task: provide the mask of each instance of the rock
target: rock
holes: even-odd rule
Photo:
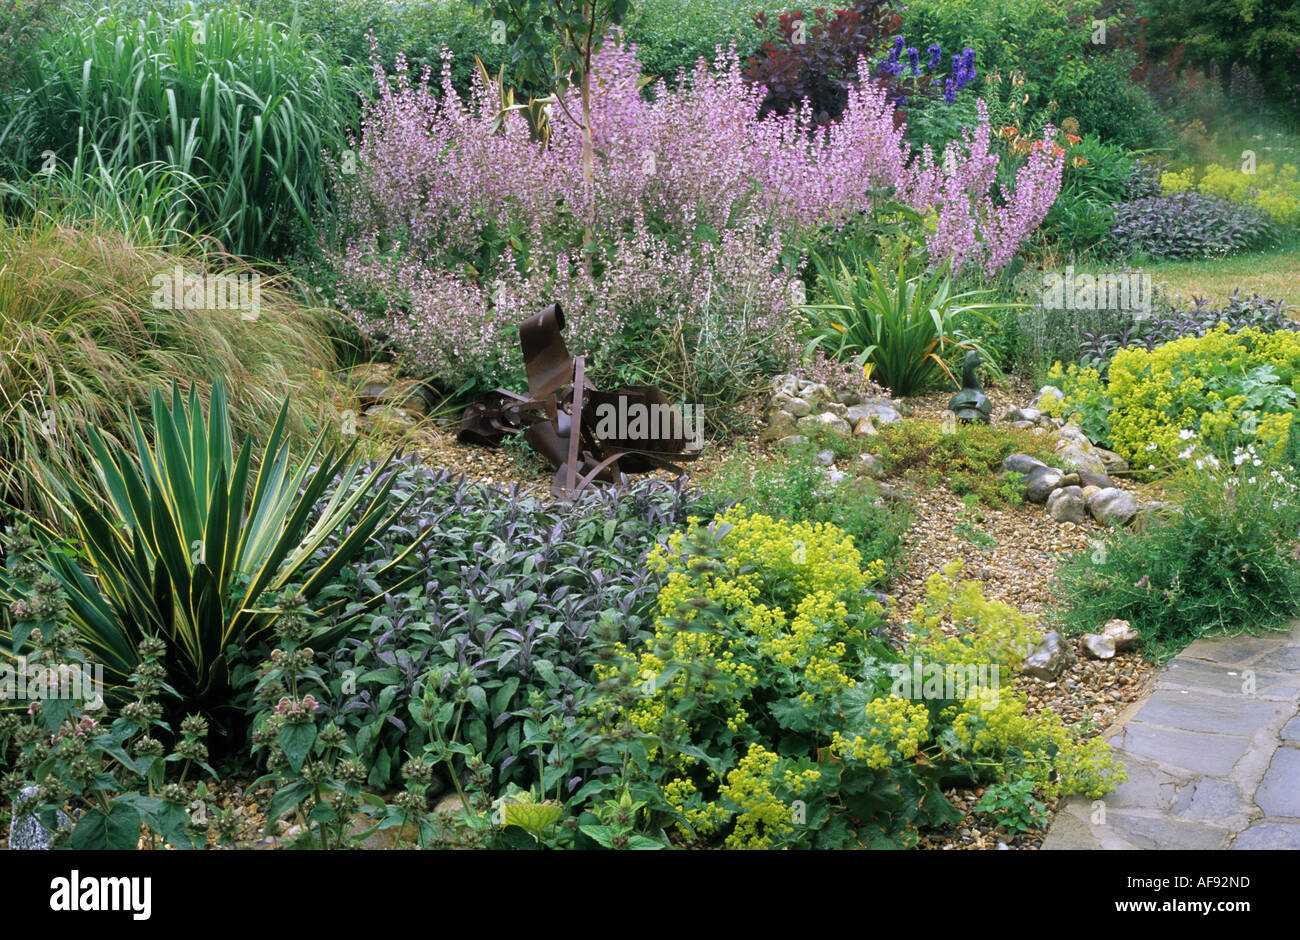
[[[419,422],[419,416],[405,409],[396,407],[390,404],[379,404],[366,407],[357,420],[359,425],[366,428],[374,426],[387,427],[395,431],[404,431],[415,427]]]
[[[1029,501],[1039,504],[1045,504],[1050,493],[1061,485],[1064,475],[1059,469],[1045,466],[1038,466],[1031,469],[1024,477],[1022,481],[1026,488],[1026,497]]]
[[[1112,642],[1116,651],[1124,651],[1130,649],[1139,642],[1140,637],[1137,631],[1130,625],[1129,621],[1120,619],[1111,619],[1103,627],[1102,636],[1109,638]]]
[[[879,433],[872,422],[871,417],[867,416],[858,420],[853,430],[853,437],[875,436]]]
[[[1037,423],[1042,416],[1042,412],[1035,408],[1029,407],[1012,409],[1004,415],[1003,420],[1015,422],[1029,422],[1031,425]]]
[[[1131,494],[1117,488],[1112,487],[1099,489],[1087,502],[1090,513],[1101,523],[1110,527],[1121,527],[1129,523],[1137,513],[1138,508],[1136,500]]]
[[[1021,672],[1044,681],[1054,681],[1074,658],[1070,647],[1062,642],[1059,634],[1053,630],[1044,635],[1039,645],[1031,652],[1022,665]]]
[[[832,485],[836,485],[843,481],[847,476],[845,472],[835,469],[828,469],[826,472],[826,478],[828,483]]]
[[[799,434],[792,434],[779,440],[778,444],[782,446],[789,447],[801,446],[807,444],[809,440],[806,436]]]
[[[1068,472],[1063,475],[1061,486],[1080,486],[1081,484],[1080,478],[1078,473]]]
[[[1105,466],[1100,457],[1093,452],[1091,444],[1083,445],[1072,443],[1068,443],[1058,448],[1056,459],[1063,468],[1070,470],[1105,475]]]
[[[1081,645],[1085,653],[1091,658],[1101,660],[1113,659],[1116,651],[1114,641],[1108,636],[1097,634],[1085,634],[1081,639]]]
[[[1012,422],[1010,426],[1015,429],[1022,430],[1029,430],[1034,428],[1037,426],[1033,422],[1025,420],[1018,420]]]
[[[772,386],[774,393],[783,394],[789,397],[796,395],[799,386],[799,382],[797,377],[791,374],[783,374],[775,377],[773,380]]]
[[[792,415],[784,411],[775,411],[769,417],[769,424],[760,435],[759,440],[764,443],[781,439],[794,433],[796,428],[795,419]]]
[[[1096,453],[1101,459],[1103,463],[1107,474],[1121,474],[1129,471],[1130,467],[1128,462],[1112,451],[1101,448],[1095,448]]]
[[[828,412],[824,412],[814,415],[810,415],[799,418],[796,424],[800,431],[815,431],[821,428],[840,437],[849,438],[852,434],[852,428],[845,419]]]
[[[1056,435],[1059,439],[1079,446],[1090,451],[1093,449],[1093,445],[1078,425],[1071,423],[1067,423],[1056,430]]]
[[[37,797],[39,790],[33,785],[21,790],[18,799],[14,801],[10,823],[8,848],[12,850],[47,850],[51,848],[52,835],[41,823],[31,804]],[[60,826],[70,824],[70,819],[61,809],[56,816]]]
[[[1026,474],[1034,468],[1046,466],[1043,462],[1031,456],[1023,454],[1013,454],[1005,458],[1002,464],[1003,472],[1013,472]]]
[[[1103,488],[1095,485],[1086,485],[1082,487],[1082,495],[1087,503],[1095,493],[1100,491]]]
[[[1043,386],[1031,402],[1029,407],[1042,411],[1045,405],[1049,404],[1054,400],[1063,401],[1064,397],[1063,392],[1058,387],[1052,386]]]
[[[870,477],[878,479],[884,476],[884,468],[882,462],[879,457],[871,454],[861,454],[859,458],[861,466],[861,472]]]
[[[865,398],[860,392],[851,390],[846,390],[840,392],[837,396],[838,401],[845,406],[852,406],[860,404]]]
[[[812,407],[810,403],[802,398],[796,397],[785,399],[783,405],[783,409],[787,411],[795,418],[799,418],[810,414]]]
[[[1086,520],[1086,504],[1080,487],[1076,485],[1066,485],[1050,493],[1047,498],[1046,507],[1048,515],[1057,522],[1070,522],[1081,525]]]
[[[1093,486],[1099,488],[1109,488],[1113,486],[1111,479],[1105,473],[1099,474],[1080,470],[1078,474],[1081,486]]]
[[[829,387],[821,383],[808,383],[801,388],[800,397],[807,401],[811,407],[816,408],[826,403],[835,403],[835,397]]]
[[[856,421],[864,417],[869,417],[876,423],[894,423],[902,420],[902,414],[892,403],[876,399],[868,399],[862,403],[849,408],[847,416],[849,420]]]
[[[822,405],[822,411],[847,420],[847,407],[837,402],[829,402]]]
[[[835,461],[835,455],[833,451],[829,450],[821,450],[816,453],[814,459],[816,463],[824,467],[832,467]]]

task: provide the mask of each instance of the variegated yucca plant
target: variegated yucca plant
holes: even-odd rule
[[[274,595],[287,590],[299,591],[336,633],[374,601],[330,601],[327,587],[370,539],[383,534],[403,507],[389,508],[392,478],[386,461],[366,472],[349,447],[339,452],[319,437],[303,459],[295,462],[285,433],[289,402],[285,401],[254,471],[250,441],[235,452],[224,385],[214,382],[206,419],[195,388],[185,402],[175,386],[169,399],[157,389],[152,394],[152,434],[148,436],[134,412],[129,415],[133,449],[123,448],[88,426],[89,453],[98,488],[72,480],[52,499],[70,515],[75,538],[62,540],[40,533],[48,569],[66,588],[71,624],[81,632],[85,648],[104,665],[107,686],[123,685],[138,664],[137,645],[147,637],[158,636],[167,642],[168,681],[189,708],[217,709],[230,703],[230,649],[255,645],[275,619]],[[0,594],[16,595],[0,572]]]

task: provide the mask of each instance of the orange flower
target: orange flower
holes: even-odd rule
[[[1073,160],[1073,166],[1079,167],[1085,165],[1089,162],[1086,158],[1076,156]]]
[[[1017,136],[1019,132],[1015,126],[1003,126],[999,131],[999,136],[1006,138]]]
[[[1072,145],[1078,144],[1082,139],[1079,135],[1067,134],[1067,138],[1068,142]]]
[[[1028,153],[1034,147],[1029,141],[1022,139],[1018,139],[1012,145],[1012,149],[1015,153],[1023,155]]]
[[[1053,156],[1060,156],[1065,153],[1065,149],[1059,146],[1054,144],[1053,147]]]

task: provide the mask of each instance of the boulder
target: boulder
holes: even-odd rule
[[[1037,423],[1042,416],[1042,412],[1035,408],[1029,407],[1012,409],[1006,413],[1003,420],[1014,422],[1027,422],[1031,425]]]
[[[853,437],[877,436],[878,432],[869,416],[859,419],[856,423],[853,430]]]
[[[1011,422],[1010,427],[1019,430],[1029,430],[1036,427],[1035,423],[1027,420],[1017,420]]]
[[[835,455],[833,451],[829,450],[821,450],[815,454],[814,459],[816,463],[824,467],[832,467],[835,461]]]
[[[770,414],[768,426],[761,433],[759,438],[760,442],[769,442],[786,437],[794,433],[796,428],[795,419],[791,414],[783,411],[777,411]]]
[[[1117,488],[1111,487],[1099,489],[1087,502],[1090,513],[1102,524],[1111,527],[1121,527],[1128,524],[1138,512],[1138,503],[1133,495]]]
[[[1130,467],[1128,462],[1112,451],[1100,447],[1094,449],[1102,461],[1107,474],[1121,474],[1129,471]]]
[[[1038,466],[1031,469],[1024,477],[1022,481],[1026,488],[1026,498],[1031,502],[1039,504],[1045,504],[1051,492],[1061,485],[1064,475],[1060,469],[1044,466]]]
[[[1062,523],[1067,522],[1082,524],[1086,517],[1086,505],[1080,487],[1068,485],[1049,493],[1046,503],[1046,509],[1049,516],[1054,520]]]
[[[852,428],[845,419],[828,412],[823,412],[818,414],[805,416],[797,420],[797,428],[805,433],[822,429],[840,437],[847,438],[852,435]]]
[[[1099,474],[1080,470],[1078,474],[1081,486],[1091,486],[1099,488],[1111,488],[1113,484],[1110,477],[1103,473]]]
[[[1079,426],[1070,422],[1057,429],[1055,433],[1058,439],[1077,445],[1090,451],[1093,450],[1093,445]],[[1058,447],[1063,446],[1058,443]]]
[[[862,403],[864,397],[860,392],[852,390],[846,390],[838,393],[837,398],[840,403],[846,406],[853,406]]]
[[[807,436],[800,434],[792,434],[779,440],[778,444],[782,446],[789,447],[801,446],[806,444],[810,441]]]
[[[1073,653],[1070,647],[1062,641],[1058,633],[1051,631],[1044,635],[1039,645],[1031,652],[1022,665],[1022,672],[1026,674],[1044,681],[1054,681],[1074,659]]]
[[[1124,651],[1130,649],[1139,642],[1140,637],[1137,631],[1130,625],[1129,621],[1120,619],[1113,619],[1106,622],[1102,630],[1102,636],[1109,638],[1112,642],[1116,651]]]
[[[781,404],[782,409],[786,411],[796,418],[799,418],[810,414],[812,409],[811,404],[805,399],[798,397],[787,397]]]
[[[847,418],[852,421],[857,421],[865,417],[871,418],[874,423],[892,423],[901,421],[903,416],[897,408],[890,402],[877,399],[868,399],[861,403],[848,408]]]
[[[1063,468],[1071,471],[1086,472],[1093,474],[1105,475],[1105,466],[1102,460],[1095,452],[1091,444],[1065,443],[1062,447],[1058,441],[1056,460]]]
[[[1046,466],[1043,462],[1031,456],[1024,454],[1013,454],[1005,458],[1002,464],[1003,472],[1014,472],[1026,475],[1032,468]]]
[[[1101,660],[1113,659],[1116,651],[1114,640],[1108,636],[1100,634],[1085,634],[1081,639],[1081,645],[1084,652],[1091,658]]]

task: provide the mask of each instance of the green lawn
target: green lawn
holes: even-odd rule
[[[1292,305],[1300,306],[1300,245],[1293,244],[1284,248],[1266,252],[1255,252],[1219,259],[1149,262],[1142,267],[1151,274],[1153,284],[1188,301],[1198,295],[1218,301],[1226,300],[1236,289],[1246,295],[1255,292],[1272,299],[1281,299]]]

